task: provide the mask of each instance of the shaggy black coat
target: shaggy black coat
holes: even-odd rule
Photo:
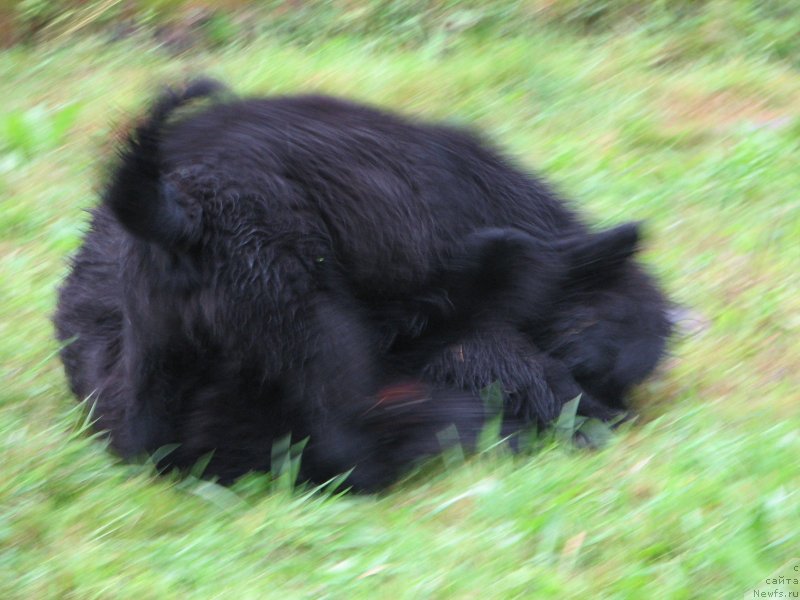
[[[565,402],[581,394],[580,412],[609,420],[624,406],[625,393],[649,373],[663,353],[669,329],[663,296],[633,260],[639,229],[634,223],[594,235],[542,181],[516,168],[470,133],[442,125],[419,123],[350,102],[318,96],[218,100],[182,115],[179,109],[193,99],[220,93],[219,85],[204,81],[162,96],[130,136],[61,293],[55,321],[68,377],[75,395],[93,400],[99,428],[109,431],[113,448],[127,458],[178,443],[163,465],[188,466],[213,450],[206,472],[227,482],[250,470],[269,470],[273,444],[284,435],[310,439],[302,460],[302,477],[319,482],[355,467],[347,481],[356,489],[373,490],[390,483],[407,464],[440,450],[440,430],[454,424],[463,444],[471,444],[486,418],[478,391],[497,380],[503,383],[507,429],[551,423]]]

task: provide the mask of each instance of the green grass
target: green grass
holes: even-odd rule
[[[706,52],[680,31],[635,29],[621,35],[582,37],[544,26],[520,37],[470,31],[441,45],[436,39],[404,48],[388,48],[367,37],[334,37],[307,46],[266,41],[173,57],[140,41],[111,45],[87,38],[0,53],[0,319],[0,598],[9,598],[465,598],[554,597],[653,598],[737,598],[800,551],[800,73],[765,47],[762,53],[725,46]],[[198,71],[218,76],[247,94],[320,90],[390,106],[408,113],[472,124],[486,132],[523,163],[544,173],[599,225],[644,218],[650,235],[644,259],[674,297],[708,321],[698,334],[676,338],[663,370],[635,394],[642,417],[601,451],[576,451],[557,443],[534,455],[512,457],[496,452],[432,465],[381,496],[359,497],[292,491],[286,480],[252,476],[230,490],[192,479],[155,478],[148,467],[119,464],[85,428],[85,417],[67,391],[49,321],[68,255],[77,248],[115,130],[136,113],[157,82],[174,82]]]

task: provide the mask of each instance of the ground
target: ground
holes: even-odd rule
[[[269,39],[213,50],[196,49],[177,56],[134,38],[112,43],[88,36],[0,53],[0,320],[0,598],[371,598],[478,597],[739,598],[800,550],[800,71],[774,55],[730,50],[679,52],[686,40],[668,31],[607,36],[574,35],[547,26],[522,36],[465,35],[454,40],[387,48],[362,37],[330,37],[312,44],[284,44]],[[68,394],[49,320],[68,256],[78,246],[116,129],[128,122],[156,85],[201,72],[219,77],[241,92],[261,94],[316,90],[344,95],[430,118],[443,118],[478,127],[527,166],[541,171],[601,226],[635,218],[646,220],[648,236],[644,260],[684,309],[685,322],[661,371],[636,393],[640,419],[622,430],[600,451],[574,450],[562,443],[545,444],[539,452],[513,457],[493,448],[472,459],[450,455],[379,496],[355,497],[292,488],[289,475],[250,477],[231,489],[195,479],[155,478],[149,465],[121,465],[86,428],[87,417]]]

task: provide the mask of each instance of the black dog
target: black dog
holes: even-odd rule
[[[565,402],[580,394],[582,414],[612,418],[630,387],[645,378],[662,355],[669,328],[662,296],[631,258],[639,238],[635,224],[594,235],[542,182],[517,170],[466,132],[442,126],[412,123],[392,115],[331,98],[305,97],[220,101],[184,116],[174,112],[189,101],[219,92],[217,84],[199,81],[180,93],[166,93],[130,137],[60,297],[56,323],[60,340],[72,340],[61,353],[73,391],[80,397],[93,396],[100,427],[110,432],[113,447],[126,458],[179,442],[165,462],[184,467],[213,450],[208,472],[228,481],[251,469],[269,469],[273,441],[291,432],[295,439],[311,438],[303,457],[302,476],[318,482],[355,467],[348,482],[358,489],[374,489],[389,483],[406,464],[439,450],[438,432],[451,423],[468,445],[483,425],[484,410],[477,393],[498,379],[508,393],[506,415],[513,428],[552,422]]]

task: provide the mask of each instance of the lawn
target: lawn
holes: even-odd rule
[[[631,27],[617,33],[591,34],[547,24],[523,33],[479,29],[396,45],[366,34],[328,35],[316,41],[289,43],[276,35],[177,54],[137,37],[109,43],[100,36],[78,35],[0,52],[0,457],[0,598],[497,598],[739,598],[792,558],[800,557],[800,70],[766,43],[702,42],[682,29]],[[562,443],[546,444],[540,452],[511,457],[497,448],[468,459],[448,455],[378,496],[355,496],[294,489],[286,477],[251,476],[229,489],[195,479],[157,478],[148,465],[121,465],[86,426],[87,419],[67,390],[49,320],[69,255],[77,248],[119,128],[134,116],[159,83],[178,81],[198,72],[220,77],[240,92],[264,94],[315,90],[347,96],[427,118],[444,119],[478,128],[523,164],[545,175],[600,227],[634,218],[647,222],[646,262],[687,316],[660,372],[635,392],[639,418],[598,451],[575,450]]]

